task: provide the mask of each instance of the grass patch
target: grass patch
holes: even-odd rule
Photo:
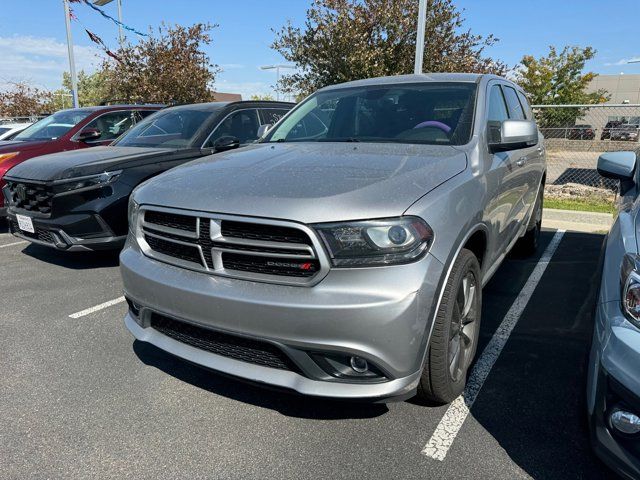
[[[599,199],[582,198],[578,199],[568,199],[548,198],[548,197],[544,199],[544,208],[592,212],[606,213],[615,214],[616,209],[613,203]]]

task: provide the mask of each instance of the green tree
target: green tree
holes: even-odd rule
[[[270,94],[252,94],[250,98],[251,100],[258,101],[262,100],[265,101],[272,101],[276,99]]]
[[[106,83],[106,76],[103,72],[99,71],[89,75],[82,70],[78,74],[78,90],[79,102],[81,106],[93,106],[112,99],[108,98],[108,89]],[[64,72],[62,84],[64,89],[59,92],[68,94],[71,90],[71,77],[68,72]]]
[[[521,69],[517,70],[516,80],[528,94],[530,101],[534,104],[588,104],[603,103],[609,98],[606,90],[599,90],[592,93],[587,90],[589,84],[598,74],[591,72],[584,72],[586,62],[594,57],[597,51],[590,47],[582,48],[576,46],[572,47],[566,46],[559,53],[555,47],[549,46],[549,55],[538,58],[528,55],[524,56],[521,61]]]
[[[313,0],[303,28],[294,27],[290,22],[274,33],[276,37],[272,45],[284,58],[298,67],[298,72],[284,76],[281,80],[283,90],[307,94],[323,86],[357,79],[381,76],[412,73],[414,64],[418,9],[418,0]],[[423,71],[428,72],[486,72],[503,74],[508,70],[504,64],[485,55],[484,50],[499,40],[491,35],[483,37],[464,28],[465,19],[452,0],[428,0]]]
[[[135,45],[127,44],[121,47],[114,54],[119,59],[108,58],[102,63],[101,73],[104,77],[105,90],[107,98],[130,101],[193,103],[207,101],[212,98],[212,85],[220,68],[212,63],[202,47],[212,44],[210,32],[216,25],[200,23],[188,27],[163,25],[155,32],[150,29],[150,35]]]
[[[592,72],[584,72],[586,62],[594,58],[596,51],[591,47],[565,46],[560,52],[554,47],[550,45],[548,55],[536,58],[528,54],[522,58],[521,65],[516,74],[516,80],[526,92],[532,104],[537,105],[549,105],[594,104],[606,102],[610,97],[605,90],[588,91],[589,83],[598,75]],[[572,126],[576,123],[576,119],[584,114],[585,109],[572,107],[557,109],[541,109],[538,115],[538,122],[543,127],[549,127],[560,128]]]

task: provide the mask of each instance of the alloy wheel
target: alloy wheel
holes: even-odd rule
[[[473,272],[468,271],[460,283],[455,300],[456,304],[451,326],[451,331],[448,350],[449,370],[450,375],[453,381],[458,382],[464,374],[465,375],[471,359],[477,334],[477,302],[478,288],[477,281]]]

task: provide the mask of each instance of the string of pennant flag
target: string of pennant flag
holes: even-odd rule
[[[110,57],[119,62],[122,60],[120,58],[117,54],[110,50],[103,40],[96,34],[90,31],[79,19],[71,7],[69,10],[69,15],[70,19],[76,21],[81,24],[91,41],[95,43]],[[70,3],[76,3],[78,4],[83,3],[99,13],[105,18],[112,21],[117,25],[140,36],[147,36],[147,34],[140,32],[133,28],[128,26],[116,19],[112,17],[98,7],[94,5],[88,0],[69,0]]]

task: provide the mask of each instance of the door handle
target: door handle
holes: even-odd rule
[[[520,167],[524,166],[527,161],[527,158],[525,157],[521,157],[516,161],[516,165],[519,167]]]

